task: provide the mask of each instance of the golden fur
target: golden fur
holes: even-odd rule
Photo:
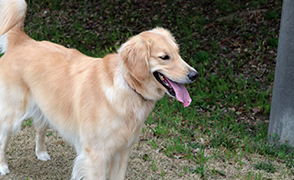
[[[9,137],[19,130],[22,122],[26,118],[33,117],[37,133],[36,148],[37,158],[45,161],[51,158],[46,152],[45,141],[46,129],[48,125],[54,127],[65,138],[74,144],[78,155],[75,161],[71,179],[77,179],[104,180],[108,178],[112,180],[124,179],[129,154],[141,131],[144,121],[153,108],[156,102],[166,93],[171,95],[168,91],[154,76],[153,72],[159,72],[171,81],[181,83],[191,83],[198,73],[183,61],[180,56],[174,39],[166,29],[158,28],[144,32],[131,38],[119,49],[118,54],[111,54],[101,58],[94,58],[84,55],[75,49],[71,49],[46,41],[36,41],[27,36],[22,29],[26,10],[26,4],[24,0],[2,0],[0,14],[0,30],[2,51],[6,52],[0,60],[0,173],[5,176],[9,171],[5,156],[5,151]],[[162,56],[169,54],[170,59],[164,61]]]

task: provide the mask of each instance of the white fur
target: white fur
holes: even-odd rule
[[[72,170],[71,180],[79,180],[83,178],[85,176],[86,172],[87,171],[85,166],[84,166],[86,159],[86,155],[85,157],[83,153],[81,153],[81,154],[77,156],[74,162],[73,171]]]

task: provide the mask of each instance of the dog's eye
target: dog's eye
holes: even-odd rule
[[[159,57],[163,60],[169,60],[171,58],[167,55],[164,55]]]

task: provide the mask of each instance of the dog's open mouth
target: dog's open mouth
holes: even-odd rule
[[[192,101],[188,92],[184,85],[181,84],[173,81],[169,79],[162,74],[158,72],[155,72],[153,73],[156,79],[166,88],[168,92],[171,96],[176,97],[176,99],[183,103],[183,106],[186,107],[190,105],[191,101]]]

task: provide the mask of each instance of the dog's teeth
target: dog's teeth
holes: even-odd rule
[[[164,77],[160,75],[161,76],[159,76],[162,81],[164,81]]]

